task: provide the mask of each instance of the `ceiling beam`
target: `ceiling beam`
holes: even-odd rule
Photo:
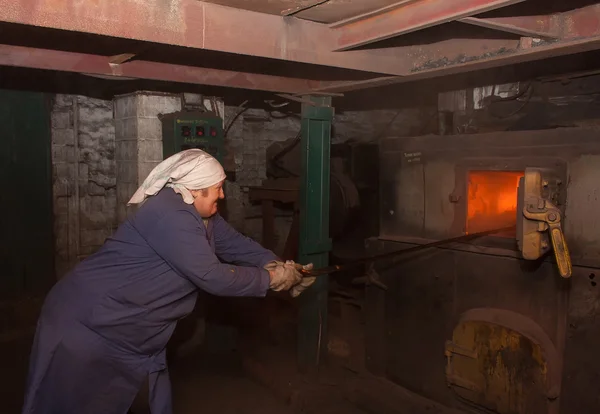
[[[58,0],[39,0],[0,0],[0,21],[33,26],[129,39],[185,47],[192,53],[199,49],[228,53],[233,59],[235,54],[359,70],[373,73],[373,79],[359,82],[341,82],[322,83],[315,87],[319,89],[341,86],[353,89],[377,86],[384,82],[398,83],[543,58],[545,49],[554,46],[545,42],[533,43],[531,49],[525,49],[526,41],[520,46],[519,39],[449,39],[437,42],[398,47],[338,52],[331,51],[345,29],[363,23],[359,21],[333,29],[319,23],[225,7],[193,0],[173,0],[156,2],[152,0]],[[312,81],[273,76],[146,62],[139,72],[128,76],[179,82],[236,87],[288,93],[300,93],[307,89],[299,83]],[[600,4],[551,17],[549,33],[558,33],[559,38],[553,49],[561,54],[575,53],[578,47],[588,50],[600,48],[596,40],[600,24]],[[516,1],[466,0],[407,0],[401,9],[426,2],[430,6],[436,4],[469,5],[479,5],[478,12],[485,7],[499,7]],[[123,70],[132,71],[142,62],[133,60],[117,66]],[[95,66],[103,75],[107,75],[105,61]]]
[[[332,30],[325,24],[222,6],[195,0],[173,0],[165,1],[143,0],[0,0],[0,21],[5,22],[143,41],[177,46],[268,58],[387,74],[402,75],[402,70],[398,68],[398,58],[403,55],[382,51],[361,51],[341,54],[333,52]]]
[[[514,4],[525,0],[421,0],[403,4],[392,10],[368,17],[362,20],[354,21],[346,25],[339,26],[335,29],[338,34],[337,43],[333,50],[340,51],[347,50],[423,29]]]
[[[557,35],[558,39],[537,42],[528,47],[515,47],[510,49],[496,50],[477,55],[462,55],[460,59],[456,59],[452,56],[436,55],[436,60],[430,61],[414,66],[413,70],[401,77],[395,76],[385,76],[359,81],[338,82],[319,89],[323,92],[346,92],[376,87],[386,86],[403,83],[465,73],[538,60],[587,52],[600,49],[600,3],[555,15],[549,20],[548,27],[550,32]],[[443,49],[447,55],[452,50],[453,46],[460,45],[464,40],[454,39],[444,46],[436,45],[437,49]]]
[[[325,86],[329,83],[310,80],[206,68],[134,60],[119,64],[112,63],[112,57],[24,47],[8,45],[0,45],[0,66],[10,66],[80,73],[92,75],[113,77],[125,79],[145,79],[214,86],[297,94],[309,92],[320,87]]]
[[[394,10],[409,3],[420,1],[421,0],[401,0],[399,1],[374,10],[370,11],[338,21],[329,24],[329,28],[336,28],[347,25],[360,20],[364,20],[371,17],[389,12],[389,11]]]
[[[511,17],[487,18],[467,17],[458,20],[463,23],[522,36],[546,39],[553,39],[560,38],[556,27],[552,27],[552,16],[523,16]]]

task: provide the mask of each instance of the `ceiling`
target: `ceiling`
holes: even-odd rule
[[[55,0],[0,0],[0,79],[4,67],[91,75],[111,79],[135,79],[164,88],[168,84],[188,85],[302,95],[311,93],[348,94],[358,90],[377,88],[388,93],[393,85],[407,92],[409,84],[422,88],[425,83],[443,88],[503,78],[516,78],[600,67],[600,59],[589,59],[600,47],[600,0],[403,0],[212,0],[205,2],[194,0],[61,0],[59,9]]]
[[[294,16],[298,18],[325,23],[332,23],[343,20],[395,4],[402,2],[398,0],[330,0],[326,1],[320,0],[211,0],[207,2],[237,8],[276,15],[282,15],[295,12]]]

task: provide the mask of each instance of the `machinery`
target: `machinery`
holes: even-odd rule
[[[359,227],[359,221],[352,220],[361,214],[363,238],[376,234],[378,227],[377,214],[378,184],[378,170],[372,167],[377,165],[378,149],[377,145],[373,144],[340,143],[331,145],[330,192],[330,200],[329,235],[334,239],[338,238]],[[273,143],[267,150],[267,175],[272,179],[282,179],[299,178],[301,173],[300,138],[298,136],[292,139]]]
[[[595,128],[567,128],[448,136],[391,137],[380,140],[380,235],[366,240],[370,257],[461,235],[514,224],[514,230],[427,250],[408,260],[374,266],[380,283],[371,283],[366,290],[366,364],[369,371],[445,406],[479,413],[514,414],[548,414],[597,411],[598,399],[586,389],[598,372],[598,364],[593,355],[598,346],[597,325],[597,274],[600,264],[595,214],[597,210],[596,179],[600,149]]]

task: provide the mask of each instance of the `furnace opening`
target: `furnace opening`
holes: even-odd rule
[[[473,233],[511,226],[516,224],[517,191],[520,177],[525,174],[521,171],[470,171],[468,177],[468,189],[467,220],[466,227],[467,233]],[[496,236],[515,238],[516,230],[496,234]]]

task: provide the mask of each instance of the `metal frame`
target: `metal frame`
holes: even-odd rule
[[[0,65],[72,72],[128,79],[145,79],[216,86],[275,92],[303,93],[329,83],[325,82],[294,78],[188,66],[146,61],[139,61],[133,60],[118,64],[112,63],[113,57],[52,50],[5,45],[0,45]]]
[[[524,0],[431,0],[410,2],[385,13],[372,16],[337,28],[339,36],[335,50],[340,51],[347,50],[423,29],[456,20],[464,17],[471,16],[524,1]]]
[[[114,61],[94,55],[69,55],[65,52],[23,48],[5,45],[0,54],[0,64],[118,76],[129,76],[142,78],[301,94],[342,92],[414,81],[600,49],[600,3],[565,12],[546,15],[499,17],[472,16],[488,10],[512,5],[520,0],[404,0],[392,6],[331,25],[322,24],[293,17],[272,15],[227,7],[194,0],[176,0],[166,3],[135,0],[123,0],[116,3],[110,0],[85,1],[63,0],[58,8],[54,0],[0,0],[0,22],[106,36],[225,53],[231,58],[240,55],[362,71],[374,75],[371,79],[359,81],[344,81],[321,83],[317,80],[288,78],[277,76],[131,60],[132,55],[126,50],[120,55],[128,58]],[[450,21],[457,21],[464,24],[512,34],[514,38],[469,38],[453,39],[450,32],[447,40],[428,40],[428,31],[423,31],[423,43],[339,52],[335,51],[443,24]],[[45,55],[44,59],[35,59],[36,55]],[[541,41],[531,41],[535,36]]]
[[[61,1],[59,6],[54,0],[0,0],[0,22],[4,22],[129,39],[162,44],[320,65],[382,73],[398,74],[394,67],[396,59],[385,52],[369,51],[341,55],[332,51],[331,32],[327,25],[298,19],[293,17],[283,17],[217,5],[196,0],[177,0],[159,2],[139,0],[99,0],[95,1],[67,0]]]

